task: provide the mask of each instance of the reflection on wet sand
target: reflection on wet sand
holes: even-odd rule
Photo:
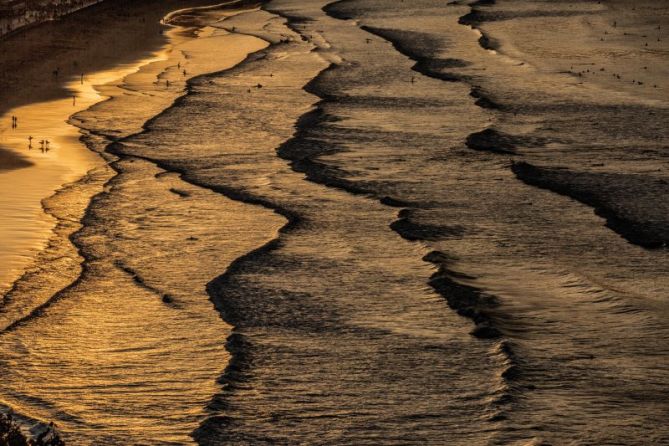
[[[67,122],[70,116],[105,99],[95,86],[109,84],[119,81],[142,66],[165,57],[161,52],[146,59],[139,60],[135,63],[100,72],[85,74],[82,79],[73,79],[65,83],[65,88],[77,100],[61,99],[21,106],[8,111],[0,117],[0,122],[12,122],[11,126],[0,127],[0,146],[19,155],[32,164],[26,168],[8,171],[0,175],[0,190],[12,192],[0,194],[0,208],[6,211],[0,216],[0,238],[3,248],[0,252],[0,263],[4,266],[0,274],[0,292],[4,292],[21,271],[29,265],[35,254],[45,246],[55,222],[52,217],[44,213],[41,201],[50,196],[63,185],[77,180],[93,169],[102,165],[105,161],[89,150],[81,140],[81,129]]]
[[[171,46],[193,37],[191,28],[177,28],[159,24],[158,15],[169,11],[170,5],[166,3],[158,8],[150,2],[135,6],[138,22],[119,21],[118,25],[125,34],[119,37],[108,35],[113,31],[114,19],[123,20],[123,12],[107,5],[66,18],[61,25],[48,24],[41,30],[31,30],[0,43],[9,50],[1,56],[0,81],[9,88],[0,92],[0,190],[9,192],[0,196],[0,247],[0,265],[0,294],[6,293],[13,281],[34,262],[36,255],[45,248],[56,221],[44,209],[42,201],[66,184],[78,180],[93,168],[100,167],[104,161],[88,149],[80,140],[82,133],[80,122],[68,123],[70,117],[109,97],[123,93],[115,86],[126,76],[149,64],[167,59]],[[69,42],[89,33],[89,29],[80,26],[78,17],[97,25],[87,47],[81,47]],[[183,80],[160,80],[176,94],[183,85]],[[50,36],[62,46],[54,44],[52,54],[41,54]],[[36,56],[43,57],[43,63],[36,70],[34,64],[27,64],[26,56],[30,59]],[[192,1],[196,7],[206,1]],[[112,23],[100,22],[105,19]]]
[[[666,443],[667,362],[666,243],[652,250],[611,221],[617,212],[653,236],[666,237],[663,197],[667,187],[664,149],[667,102],[647,92],[664,91],[665,58],[658,52],[642,59],[660,62],[626,89],[610,88],[623,78],[598,31],[613,35],[604,4],[523,0],[454,2],[374,0],[274,0],[263,9],[251,8],[231,17],[219,9],[185,9],[161,22],[180,27],[153,31],[165,53],[151,61],[150,54],[92,69],[49,62],[42,74],[63,91],[43,91],[27,120],[24,103],[7,106],[4,136],[27,172],[73,164],[77,135],[50,130],[36,106],[78,109],[87,96],[109,97],[70,118],[95,154],[90,172],[41,203],[58,221],[37,263],[0,301],[0,410],[10,407],[30,419],[55,421],[70,444],[340,444],[609,444]],[[102,85],[83,73],[109,73],[142,60],[147,62],[117,84]],[[616,29],[647,27],[642,16],[613,24]],[[625,34],[612,47],[631,45]],[[120,22],[144,24],[131,14]],[[594,69],[570,59],[590,59]]]
[[[149,0],[131,5],[119,5],[107,2],[52,22],[11,35],[0,41],[0,135],[0,205],[0,216],[0,293],[4,294],[21,272],[34,263],[35,256],[45,248],[56,221],[44,211],[44,200],[66,183],[78,180],[92,168],[101,165],[102,161],[81,144],[79,129],[67,124],[67,118],[112,94],[102,84],[120,79],[157,57],[163,58],[168,39],[184,39],[177,32],[165,33],[166,26],[160,24],[160,18],[178,3]],[[192,0],[189,5],[207,4],[205,0]]]
[[[40,274],[29,273],[15,284],[0,308],[0,392],[2,405],[34,420],[54,420],[73,444],[182,444],[190,442],[189,434],[207,414],[204,408],[217,388],[216,379],[229,359],[224,344],[229,331],[209,301],[205,287],[230,261],[270,241],[285,220],[270,210],[235,202],[210,190],[187,184],[176,174],[141,159],[103,153],[111,140],[116,150],[142,129],[146,121],[171,105],[185,90],[186,82],[195,76],[232,67],[268,44],[257,37],[232,34],[211,26],[196,30],[176,26],[164,32],[170,43],[152,57],[141,60],[139,69],[129,66],[73,78],[68,89],[73,94],[58,100],[13,109],[8,113],[21,117],[30,110],[33,127],[11,129],[5,139],[45,168],[87,158],[69,158],[74,143],[79,145],[77,127],[85,128],[85,144],[110,162],[113,170],[93,156],[92,172],[45,201],[45,207],[59,219],[55,232],[59,238],[40,254]],[[50,127],[44,117],[49,106],[57,113],[88,107],[69,120],[74,126]],[[86,261],[81,270],[77,262],[62,262],[74,252],[61,252],[69,235]],[[231,11],[209,11],[201,22],[224,20]],[[78,224],[85,209],[85,227]],[[88,197],[97,194],[88,207]]]

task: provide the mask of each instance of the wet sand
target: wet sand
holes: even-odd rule
[[[66,184],[75,182],[94,169],[104,169],[105,160],[94,154],[80,139],[82,132],[79,125],[68,123],[70,116],[117,93],[113,83],[121,81],[125,76],[158,59],[167,59],[168,41],[173,44],[184,38],[174,33],[168,37],[168,28],[160,24],[161,14],[169,12],[169,3],[158,7],[150,1],[127,10],[126,6],[101,4],[68,16],[59,21],[21,31],[1,41],[0,78],[4,88],[0,92],[0,144],[7,155],[0,159],[0,188],[5,191],[0,199],[3,213],[0,223],[0,238],[3,248],[0,258],[3,268],[0,274],[0,291],[3,295],[18,277],[30,268],[43,266],[34,260],[47,246],[58,219],[50,215],[43,202]],[[19,118],[16,130],[11,125],[11,116]],[[80,45],[82,39],[87,41],[87,46]],[[39,64],[30,62],[39,57]],[[207,2],[192,2],[196,5]]]
[[[35,264],[35,257],[45,249],[57,221],[45,211],[41,201],[52,195],[65,184],[78,180],[93,168],[101,166],[105,163],[79,141],[79,129],[66,123],[70,116],[105,98],[94,89],[93,85],[120,79],[165,42],[165,37],[158,37],[158,28],[154,26],[147,29],[128,26],[120,39],[115,38],[115,28],[121,9],[100,5],[65,18],[60,22],[48,23],[36,28],[22,30],[0,41],[1,59],[0,81],[3,86],[0,96],[0,110],[2,126],[0,133],[0,144],[16,156],[30,160],[30,164],[21,170],[9,169],[10,165],[3,163],[4,171],[0,176],[3,191],[2,198],[3,217],[0,221],[0,238],[2,242],[2,272],[0,278],[0,290],[4,295],[12,284],[26,269]],[[10,117],[18,115],[18,129],[12,129]],[[138,48],[135,38],[141,37],[147,42],[147,46]],[[90,39],[91,45],[88,49],[78,43],[83,39]],[[41,140],[50,140],[49,152],[45,151],[46,145]],[[89,23],[89,28],[81,27],[81,23]],[[81,74],[85,74],[85,83],[81,83]],[[72,96],[78,96],[78,103],[73,101]],[[29,143],[28,136],[35,138]],[[36,58],[40,63],[32,63]]]
[[[0,362],[4,367],[0,393],[9,404],[39,419],[55,419],[76,444],[178,443],[219,444],[615,444],[666,444],[668,325],[666,248],[643,240],[665,237],[666,133],[667,100],[661,78],[667,67],[662,45],[646,50],[641,31],[662,17],[624,2],[542,2],[523,0],[457,2],[373,0],[275,0],[263,7],[209,23],[167,61],[157,61],[125,79],[126,94],[95,106],[74,118],[92,133],[86,142],[112,162],[115,176],[91,202],[73,239],[85,262],[77,281],[25,316],[39,281],[22,280],[6,307]],[[603,79],[620,54],[652,67],[642,82],[623,86],[617,76]],[[67,196],[53,200],[55,212],[66,210]],[[610,42],[611,27],[623,32]],[[161,87],[169,79],[179,92]],[[201,10],[195,20],[213,19]]]
[[[43,201],[45,210],[57,220],[46,247],[37,254],[37,267],[26,271],[2,299],[0,339],[2,346],[2,408],[13,408],[26,423],[56,421],[68,441],[96,444],[100,441],[121,443],[136,442],[188,443],[207,401],[216,388],[215,379],[228,359],[224,346],[227,330],[208,300],[204,285],[227,263],[273,238],[282,219],[270,211],[262,212],[183,182],[178,175],[137,159],[120,158],[106,152],[109,144],[144,131],[145,122],[163,111],[186,92],[186,82],[196,76],[234,66],[253,52],[265,47],[267,43],[254,37],[235,35],[204,25],[221,20],[247,6],[241,1],[232,8],[219,8],[199,15],[196,10],[182,10],[198,20],[179,19],[180,26],[165,30],[168,43],[138,62],[142,66],[124,65],[108,71],[120,80],[105,84],[91,75],[72,85],[72,90],[80,85],[110,98],[72,116],[69,126],[58,122],[58,111],[73,109],[57,103],[52,121],[58,130],[84,132],[82,142],[73,133],[67,142],[54,137],[49,154],[85,143],[86,154],[95,155],[105,162]],[[21,344],[29,348],[18,353],[12,346]],[[132,208],[146,202],[144,213]],[[176,7],[162,2],[165,13]],[[165,221],[170,221],[174,229],[170,236]],[[169,404],[172,414],[166,417],[164,406]],[[118,375],[119,366],[127,372]],[[222,213],[229,215],[219,222]]]

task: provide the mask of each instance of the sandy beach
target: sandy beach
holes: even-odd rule
[[[3,48],[0,75],[4,87],[0,95],[0,121],[7,124],[0,132],[0,144],[2,148],[0,187],[7,192],[0,200],[5,211],[0,222],[0,237],[2,241],[0,288],[4,294],[19,275],[35,265],[35,258],[46,249],[57,221],[44,207],[42,201],[50,197],[65,185],[77,181],[94,169],[104,169],[105,160],[94,154],[80,139],[82,132],[80,124],[67,122],[71,116],[109,97],[124,93],[115,88],[126,76],[157,60],[166,60],[171,47],[186,37],[169,31],[159,20],[173,7],[165,3],[160,9],[149,3],[135,6],[133,11],[128,11],[124,6],[98,5],[35,29],[27,29],[0,41]],[[17,129],[11,127],[11,116],[19,118]],[[87,39],[86,47],[76,43],[83,38]],[[123,20],[130,14],[136,16],[134,21]],[[172,90],[177,95],[179,86],[177,81]],[[40,59],[39,65],[30,62],[35,58]],[[41,180],[34,181],[37,172]]]
[[[185,444],[489,445],[666,444],[669,370],[668,144],[669,96],[669,7],[652,1],[426,0],[281,0],[220,3],[154,1],[126,3],[107,2],[0,42],[2,65],[0,163],[0,220],[4,292],[0,311],[0,410],[15,410],[25,430],[36,432],[53,420],[68,445]]]
[[[26,324],[43,332],[30,336],[50,344],[72,345],[71,333],[86,334],[89,324],[104,325],[110,341],[103,344],[107,354],[100,356],[100,337],[82,336],[73,357],[64,354],[61,348],[33,356],[32,372],[2,370],[7,388],[15,385],[24,390],[31,387],[44,398],[55,393],[71,398],[69,410],[93,425],[101,423],[114,427],[113,412],[135,405],[136,415],[127,417],[123,425],[104,433],[79,431],[79,441],[91,441],[100,435],[121,438],[157,438],[184,443],[203,415],[203,407],[216,388],[215,377],[228,359],[224,346],[226,327],[212,308],[204,287],[217,270],[207,272],[201,259],[189,263],[200,267],[180,287],[162,291],[150,272],[145,271],[147,259],[137,253],[130,259],[122,259],[125,249],[116,237],[101,242],[115,215],[109,215],[95,224],[103,207],[94,205],[121,198],[107,198],[104,191],[125,190],[116,185],[146,182],[144,189],[135,190],[129,204],[149,199],[161,202],[166,213],[174,200],[174,212],[194,213],[197,201],[204,210],[217,206],[237,216],[214,232],[209,231],[183,240],[179,235],[185,226],[176,224],[175,241],[189,246],[169,249],[166,234],[159,234],[160,243],[146,252],[156,255],[155,248],[182,254],[174,263],[186,267],[186,251],[194,254],[222,243],[230,261],[261,244],[276,233],[278,216],[269,211],[260,216],[211,192],[207,194],[181,181],[177,175],[145,162],[137,172],[135,160],[105,152],[109,144],[143,132],[146,121],[159,114],[186,92],[186,81],[202,74],[229,68],[267,45],[266,41],[208,26],[253,7],[245,1],[200,10],[196,1],[187,10],[181,1],[179,12],[165,18],[164,26],[154,4],[141,6],[152,12],[144,18],[152,21],[161,45],[147,45],[135,61],[121,58],[102,71],[84,73],[59,88],[70,96],[17,106],[6,113],[19,116],[19,125],[4,136],[3,142],[18,153],[24,151],[35,160],[35,166],[9,172],[3,180],[15,187],[21,174],[32,194],[3,195],[5,209],[17,211],[4,216],[10,229],[20,228],[19,237],[9,232],[8,256],[32,255],[33,268],[17,265],[23,274],[2,297],[2,346],[22,342],[16,336]],[[128,386],[133,387],[134,376],[153,376],[156,383],[146,382],[147,394],[142,404],[121,385],[116,396],[76,391],[71,386],[73,376],[79,376],[82,391],[96,379],[82,360],[100,362],[96,368],[102,377],[127,360]],[[67,434],[74,428],[54,411],[18,397],[10,390],[0,398],[5,409],[10,408],[28,425],[56,420]],[[160,434],[152,433],[157,418],[164,417],[164,411],[151,413],[157,397],[148,389],[182,375],[183,384],[170,399],[174,413]],[[37,235],[26,207],[39,206],[52,221]],[[145,358],[121,358],[115,349],[126,350],[129,337],[138,340],[137,351],[145,351]],[[30,134],[49,131],[49,150],[34,140],[32,148],[27,147]],[[134,293],[149,294],[151,305],[139,308],[125,297]],[[62,312],[58,326],[37,324],[43,313]],[[178,340],[170,351],[163,351],[162,338],[167,327]],[[232,246],[220,231],[240,231],[239,224],[247,230]],[[101,250],[115,253],[104,268],[94,262]],[[45,245],[26,254],[20,244],[37,240]],[[187,305],[193,320],[189,323],[172,309]],[[101,300],[100,287],[112,280],[116,289]],[[32,169],[38,170],[45,187],[36,189]],[[77,302],[77,313],[83,317],[72,319],[67,302]],[[110,314],[131,315],[124,323],[108,319]],[[163,352],[165,362],[154,362],[155,348]],[[224,267],[224,258],[217,254],[214,268]],[[162,2],[163,15],[176,7]],[[126,227],[120,240],[131,237],[132,229]],[[137,29],[142,34],[144,19],[137,17]],[[109,275],[105,277],[90,272],[106,269]],[[11,349],[7,349],[3,361],[11,359]],[[154,265],[170,261],[163,255]],[[59,363],[58,372],[46,365]],[[56,171],[51,179],[46,173],[49,168]],[[48,166],[39,157],[50,157]],[[141,224],[146,236],[149,224]],[[130,336],[128,328],[139,331]],[[133,400],[124,402],[122,394]],[[15,266],[3,259],[3,265]],[[128,288],[121,290],[124,279]]]
[[[166,44],[166,38],[159,35],[159,27],[155,23],[155,13],[146,8],[143,13],[151,16],[154,27],[134,27],[135,31],[122,33],[127,40],[115,38],[115,25],[121,10],[101,5],[55,22],[19,32],[0,41],[2,52],[0,76],[3,87],[0,102],[3,127],[0,136],[0,145],[10,157],[3,157],[1,183],[6,193],[2,194],[3,217],[0,223],[3,268],[0,278],[0,288],[4,294],[15,280],[27,269],[35,265],[35,259],[47,246],[58,220],[45,211],[42,202],[66,184],[77,181],[92,169],[103,166],[104,161],[95,155],[79,140],[81,130],[67,123],[70,116],[104,99],[93,86],[121,79]],[[93,36],[90,48],[73,43],[86,35]],[[11,128],[11,116],[18,116],[18,128]],[[140,49],[136,43],[140,36],[148,44]],[[46,145],[40,141],[50,140],[49,151],[45,151]],[[89,22],[89,29],[78,25]],[[34,180],[39,171],[40,181]],[[14,167],[25,167],[19,171]]]

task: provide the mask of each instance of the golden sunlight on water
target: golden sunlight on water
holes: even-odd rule
[[[522,445],[565,444],[669,444],[666,422],[669,375],[667,245],[669,179],[666,168],[666,44],[650,0],[604,0],[596,5],[535,0],[450,2],[378,0],[233,0],[211,7],[203,0],[103,1],[102,18],[73,16],[36,29],[22,53],[11,39],[0,41],[0,59],[17,49],[14,65],[0,65],[0,79],[21,87],[0,89],[0,314],[0,415],[12,411],[22,428],[36,437],[52,421],[67,445],[377,444]],[[63,53],[40,65],[34,55],[52,44]],[[631,48],[630,66],[619,70],[619,52]],[[40,75],[12,77],[28,66]],[[108,40],[99,38],[107,21]]]
[[[123,173],[114,180],[114,193],[107,195],[93,216],[95,223],[83,235],[87,248],[100,260],[89,263],[89,273],[42,316],[19,329],[4,333],[0,338],[0,365],[3,369],[2,404],[41,420],[54,420],[75,444],[96,444],[102,440],[112,444],[189,443],[188,434],[206,414],[204,408],[218,388],[216,377],[222,372],[229,357],[224,348],[228,330],[213,307],[205,291],[205,284],[227,263],[271,239],[284,220],[271,212],[233,201],[213,192],[190,185],[146,162],[133,160],[121,162]],[[115,237],[121,231],[125,237]]]
[[[140,159],[122,156],[113,166],[119,175],[111,178],[101,194],[97,195],[85,218],[87,223],[76,235],[76,244],[87,261],[79,281],[63,290],[35,318],[18,301],[29,302],[36,293],[14,290],[4,310],[5,319],[23,321],[0,331],[1,406],[38,421],[55,421],[70,444],[190,444],[189,434],[207,414],[206,405],[220,387],[216,380],[230,359],[224,345],[230,330],[209,300],[205,285],[223,272],[233,260],[275,238],[285,219],[272,211],[230,200],[218,193],[184,182],[179,176]],[[40,214],[39,200],[67,181],[74,181],[104,161],[79,142],[79,129],[63,122],[69,115],[86,108],[69,120],[87,131],[123,138],[141,131],[143,123],[169,106],[184,90],[186,81],[194,76],[233,67],[253,52],[268,46],[264,40],[206,27],[195,33],[176,27],[166,33],[171,43],[156,54],[135,64],[85,76],[67,85],[76,97],[12,110],[9,115],[19,115],[19,128],[3,133],[3,145],[25,153],[36,165],[16,172],[27,178],[52,166],[48,184],[35,193],[35,214]],[[48,201],[47,209],[66,207],[74,194],[62,193]],[[44,239],[31,238],[35,245],[49,236],[49,221],[45,215],[43,226]],[[34,136],[32,148],[28,148],[28,136]],[[55,269],[40,275],[44,277],[59,272]],[[48,150],[39,141],[49,138]]]
[[[0,272],[0,293],[4,292],[12,282],[30,263],[38,251],[45,246],[55,222],[53,218],[44,212],[41,202],[65,184],[78,180],[89,171],[103,163],[102,159],[88,149],[80,139],[81,130],[68,122],[69,117],[105,99],[100,92],[100,86],[110,86],[149,63],[167,58],[162,51],[148,59],[108,70],[86,74],[82,78],[69,80],[64,86],[71,94],[70,98],[30,104],[10,110],[0,118],[0,146],[20,154],[33,164],[29,167],[0,173],[0,190],[11,192],[0,195],[0,206],[4,211],[0,216],[0,264],[4,265]],[[16,129],[11,126],[12,116],[18,117]]]

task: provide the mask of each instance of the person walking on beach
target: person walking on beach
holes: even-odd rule
[[[32,149],[32,143],[33,137],[31,136],[28,137],[29,143],[29,144],[28,148],[31,149]]]

